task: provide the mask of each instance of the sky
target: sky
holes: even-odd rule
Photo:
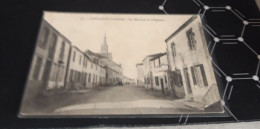
[[[97,53],[101,51],[101,45],[104,41],[104,36],[106,35],[107,42],[108,46],[108,51],[112,53],[113,59],[117,64],[122,64],[123,68],[123,74],[128,77],[136,79],[137,75],[136,64],[138,63],[142,63],[142,61],[147,55],[166,52],[166,46],[165,39],[167,38],[193,15],[164,15],[158,14],[154,15],[132,14],[118,14],[84,13],[73,13],[51,12],[44,12],[44,19],[50,23],[53,26],[61,33],[71,41],[72,45],[76,46],[83,51],[87,50],[87,49]]]

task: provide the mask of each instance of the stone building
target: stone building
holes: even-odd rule
[[[215,103],[220,100],[216,78],[214,73],[210,55],[207,48],[207,45],[200,17],[198,16],[193,16],[166,39],[168,61],[169,65],[170,75],[172,80],[169,80],[177,96],[181,98],[185,98],[190,99],[196,101],[202,101],[204,97],[209,90],[209,89],[213,89],[217,90],[210,95],[219,99],[212,99],[210,103]]]
[[[46,20],[42,19],[42,23],[41,24],[40,29],[35,48],[35,50],[32,61],[30,72],[28,78],[27,84],[30,88],[30,86],[40,87],[44,89],[53,89],[62,88],[64,87],[64,83],[65,75],[67,67],[69,53],[71,42],[63,35],[47,22]]]

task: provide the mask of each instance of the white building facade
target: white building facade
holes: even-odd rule
[[[208,51],[204,33],[202,26],[201,20],[199,16],[193,16],[176,31],[166,39],[169,68],[171,75],[172,80],[170,80],[171,84],[174,88],[175,93],[178,97],[183,98],[191,99],[195,101],[202,101],[207,92],[211,89],[215,89],[217,90],[212,96],[218,99],[211,100],[215,103],[220,100],[216,78],[214,73],[210,55]]]
[[[143,63],[139,63],[141,64],[136,64],[137,74],[136,84],[139,86],[144,86],[145,82],[144,84],[144,78],[145,80],[144,75],[144,73],[143,66],[144,68]]]
[[[39,33],[39,36],[35,47],[35,51],[33,57],[30,72],[28,78],[27,85],[40,87],[44,89],[54,89],[63,88],[68,60],[69,53],[71,42],[63,35],[54,28],[46,21],[43,18],[41,25]]]
[[[166,53],[162,53],[155,57],[151,59],[150,58],[151,65],[151,69],[153,77],[153,82],[154,89],[162,91],[163,95],[166,92],[171,93],[171,88],[168,80],[168,64],[167,55]]]
[[[94,86],[104,85],[105,75],[106,75],[106,71],[102,66],[97,63],[94,62],[87,54],[83,52],[79,49],[77,47],[73,46],[72,48],[71,46],[70,57],[70,62],[68,66],[66,82],[66,87],[69,89],[73,89],[90,88]]]

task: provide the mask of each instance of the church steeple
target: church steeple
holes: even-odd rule
[[[105,33],[103,44],[102,42],[101,49],[101,53],[108,53],[108,47],[106,39],[106,35]]]

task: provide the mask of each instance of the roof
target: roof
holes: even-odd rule
[[[70,45],[71,43],[71,41],[60,32],[47,21],[43,18],[42,17],[42,22],[46,23],[48,26],[52,28],[52,30],[53,30],[60,36],[64,39],[68,41]]]
[[[71,45],[71,48],[75,48],[77,50],[81,53],[84,54],[84,52],[78,48],[78,47],[73,45],[72,47]]]
[[[163,54],[161,53],[157,53],[155,54],[149,55],[144,58],[143,61],[147,58],[149,57],[153,58],[157,56]]]
[[[136,64],[136,68],[138,65],[143,65],[143,63],[140,63]]]
[[[150,61],[154,60],[161,57],[162,56],[166,55],[166,51],[165,53],[162,53],[157,55],[150,59]]]
[[[198,17],[199,16],[195,15],[193,16],[189,19],[182,25],[173,33],[165,40],[166,43],[173,37],[176,35],[182,30],[186,27]]]
[[[95,56],[99,58],[99,60],[100,58],[102,62],[102,60],[105,61],[103,60],[109,61],[109,62],[114,64],[115,65],[116,65],[122,69],[122,68],[121,64],[116,63],[115,61],[111,60],[105,56],[102,55],[98,53],[93,52],[90,50],[86,50],[85,52],[86,54]]]
[[[106,57],[97,53],[95,53],[90,50],[86,50],[85,53],[91,55],[95,56],[99,58],[106,58]]]

